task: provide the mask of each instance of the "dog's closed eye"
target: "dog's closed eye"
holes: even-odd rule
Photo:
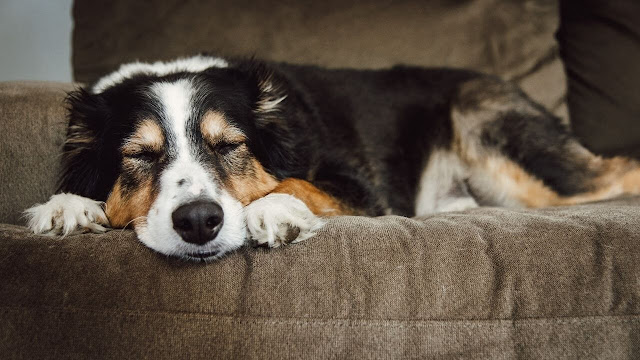
[[[221,155],[226,155],[237,149],[242,143],[236,142],[232,143],[228,142],[222,142],[211,146],[210,147],[212,151],[217,153]]]
[[[162,131],[155,121],[148,119],[141,122],[137,127],[134,133],[125,141],[120,150],[122,155],[125,160],[134,160],[138,162],[153,163],[157,161],[161,158],[163,153],[164,137]]]
[[[137,160],[142,161],[148,163],[152,163],[158,160],[159,159],[161,154],[157,152],[150,150],[141,150],[141,151],[128,154],[125,154],[125,157],[128,158]]]

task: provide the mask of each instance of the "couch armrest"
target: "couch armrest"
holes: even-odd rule
[[[0,223],[22,224],[21,211],[35,203],[45,201],[55,190],[60,151],[64,138],[66,123],[64,100],[66,92],[73,89],[73,85],[66,83],[36,82],[0,82],[0,172],[1,176],[0,187]]]

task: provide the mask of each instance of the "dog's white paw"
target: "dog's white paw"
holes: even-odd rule
[[[271,247],[277,247],[284,244],[300,242],[309,238],[323,225],[323,221],[311,212],[304,202],[291,195],[285,194],[270,194],[251,203],[245,207],[246,221],[250,239],[258,245],[263,245]]]
[[[53,195],[46,204],[38,204],[27,210],[24,213],[28,221],[28,228],[37,234],[60,235],[65,235],[88,232],[101,233],[106,231],[105,226],[110,226],[100,202],[87,198],[73,194],[62,193]]]

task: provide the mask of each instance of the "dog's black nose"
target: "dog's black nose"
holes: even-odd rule
[[[172,214],[173,227],[185,242],[202,245],[210,241],[216,236],[222,226],[224,212],[221,207],[216,202],[200,200],[180,206]]]

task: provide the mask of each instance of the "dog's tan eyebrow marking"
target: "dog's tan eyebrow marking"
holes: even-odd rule
[[[208,111],[203,117],[201,122],[200,129],[202,134],[206,141],[213,145],[221,142],[234,143],[240,143],[246,141],[246,136],[240,129],[230,124],[225,118],[223,114],[217,111]]]
[[[125,155],[130,155],[135,154],[143,150],[148,150],[156,152],[161,151],[164,143],[164,135],[159,125],[154,121],[150,119],[142,120],[134,132],[125,142],[121,149],[122,153]]]

